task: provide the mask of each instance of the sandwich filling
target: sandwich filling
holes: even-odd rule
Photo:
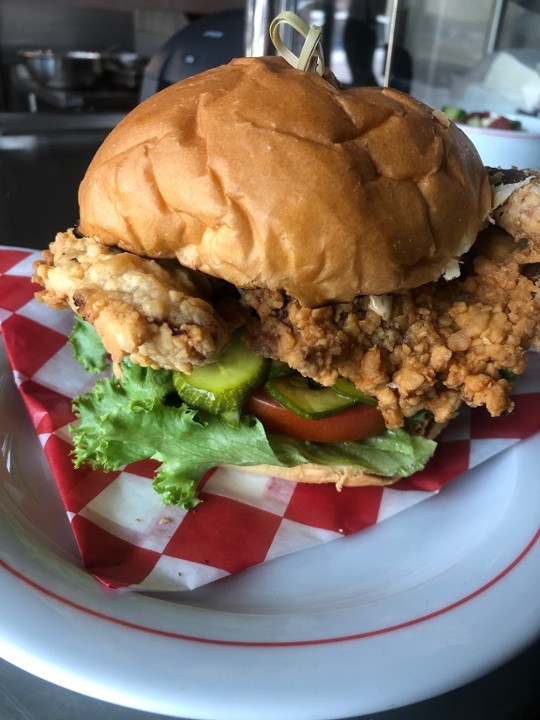
[[[56,308],[69,307],[94,326],[117,368],[125,357],[137,365],[187,372],[216,360],[236,330],[243,327],[243,339],[254,353],[281,362],[323,386],[333,386],[340,377],[350,381],[357,389],[375,399],[388,429],[398,428],[421,411],[430,411],[436,423],[448,423],[463,402],[472,407],[485,406],[493,417],[512,410],[511,379],[525,371],[525,350],[540,343],[540,231],[539,224],[540,175],[525,184],[517,183],[515,192],[495,211],[495,224],[483,231],[473,248],[462,261],[460,278],[449,281],[443,279],[391,295],[390,312],[384,316],[372,308],[371,298],[359,295],[354,301],[309,309],[284,292],[257,288],[235,288],[226,282],[181,267],[177,262],[153,260],[101,245],[96,239],[80,237],[73,230],[59,234],[35,269],[35,280],[45,288],[37,297]],[[500,173],[493,173],[492,184],[502,182]]]

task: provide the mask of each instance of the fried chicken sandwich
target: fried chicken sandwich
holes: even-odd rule
[[[469,139],[440,113],[395,90],[378,88],[341,89],[331,76],[297,70],[279,58],[243,58],[175,84],[142,103],[121,121],[97,152],[79,188],[79,226],[59,234],[35,267],[35,280],[44,287],[37,297],[54,308],[71,308],[78,318],[71,345],[88,368],[101,371],[112,361],[113,375],[99,379],[91,393],[75,399],[75,460],[111,469],[148,457],[159,462],[154,485],[166,502],[192,506],[196,501],[196,483],[208,468],[223,464],[303,482],[333,482],[336,486],[391,483],[424,467],[436,448],[433,438],[463,404],[486,407],[493,416],[511,411],[511,379],[525,369],[525,350],[538,339],[538,273],[523,271],[540,262],[538,231],[496,227],[516,188],[538,187],[534,173],[525,174],[516,187],[493,177],[510,188],[495,217],[488,174]]]

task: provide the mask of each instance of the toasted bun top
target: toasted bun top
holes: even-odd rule
[[[155,258],[176,258],[184,265],[227,280],[237,286],[282,289],[308,307],[349,300],[359,294],[381,294],[415,287],[440,277],[471,246],[490,209],[490,194],[486,172],[470,140],[441,114],[393,89],[361,88],[342,90],[317,74],[298,71],[279,58],[243,58],[178,83],[147,99],[118,124],[97,152],[79,188],[80,230],[86,235],[134,253]]]

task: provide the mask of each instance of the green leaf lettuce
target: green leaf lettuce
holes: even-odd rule
[[[108,356],[104,348],[100,337],[91,324],[85,321],[79,316],[75,314],[75,323],[68,340],[75,358],[84,367],[87,372],[94,374],[98,374],[105,371],[109,367]]]

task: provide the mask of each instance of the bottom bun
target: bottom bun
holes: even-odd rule
[[[328,484],[333,483],[338,491],[345,487],[378,486],[384,486],[393,484],[406,477],[400,476],[385,477],[369,473],[353,466],[330,466],[311,463],[307,463],[295,466],[288,467],[266,464],[239,466],[225,463],[222,467],[228,467],[239,471],[251,473],[257,475],[263,475],[298,482],[314,484]],[[437,423],[432,420],[428,420],[418,427],[416,433],[426,438],[434,440],[449,423]]]
[[[316,484],[334,483],[338,491],[343,487],[354,487],[392,484],[403,478],[397,476],[393,477],[384,477],[371,474],[351,466],[328,466],[309,463],[305,463],[297,466],[287,467],[266,464],[242,466],[230,465],[223,465],[233,469],[258,475],[265,475],[297,482]]]

